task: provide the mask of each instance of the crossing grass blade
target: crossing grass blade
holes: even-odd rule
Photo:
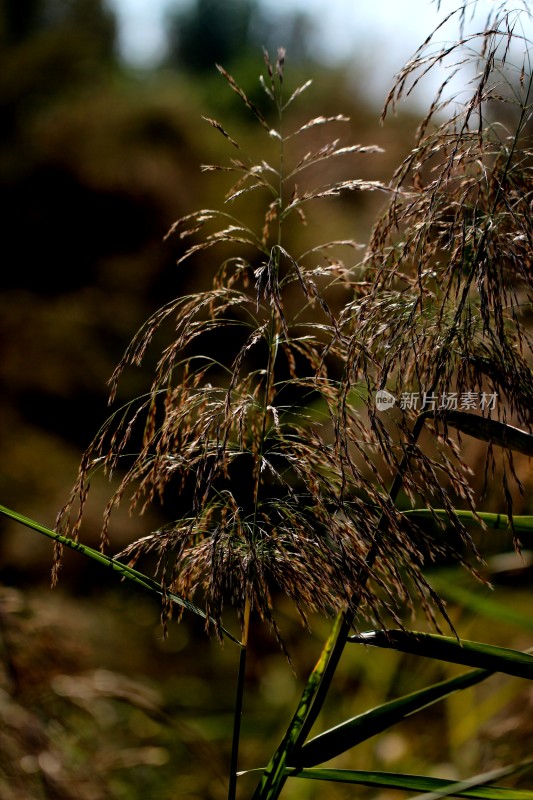
[[[506,423],[461,411],[448,411],[445,416],[445,423],[470,436],[529,456],[533,456],[533,435]]]
[[[171,592],[167,591],[155,580],[109,556],[95,549],[62,535],[24,515],[0,505],[0,513],[7,517],[68,547],[118,573],[124,578],[133,582],[147,590],[176,604],[206,620],[208,619],[204,611],[188,601]],[[240,645],[239,641],[228,631],[221,627],[221,631],[227,638]],[[209,618],[210,623],[215,624],[215,621]]]
[[[420,710],[433,704],[455,692],[474,686],[493,674],[490,670],[479,669],[451,679],[446,680],[381,705],[346,721],[310,740],[297,755],[297,759],[293,759],[293,766],[312,767],[336,757],[362,742],[400,722]]]
[[[423,794],[419,794],[410,800],[440,800],[444,797],[457,796],[457,792],[482,786],[489,787],[491,792],[504,788],[508,791],[506,787],[489,786],[493,781],[497,781],[509,776],[514,775],[531,768],[533,762],[529,761],[510,766],[494,769],[451,784],[444,788]],[[514,798],[516,790],[511,789]]]
[[[448,662],[500,672],[522,678],[533,679],[533,655],[519,651],[471,641],[431,634],[398,630],[388,630],[384,631],[372,631],[350,636],[347,641],[396,650]]]
[[[511,529],[511,519],[505,514],[483,512],[479,511],[474,514],[472,511],[462,510],[455,510],[456,516],[465,524],[480,526],[484,525],[489,528],[495,530],[502,530]],[[402,512],[406,517],[411,518],[417,521],[424,520],[439,519],[445,521],[449,519],[449,513],[443,509],[435,509],[422,508],[406,510]],[[515,532],[533,534],[533,516],[529,515],[523,516],[513,516],[512,521],[512,526]]]
[[[423,776],[394,773],[333,769],[287,769],[288,777],[294,777],[320,781],[336,782],[380,788],[430,793],[434,796],[451,796],[465,798],[474,798],[478,800],[533,800],[533,791],[497,786],[488,786],[478,785],[493,779],[494,773],[489,773],[461,782],[452,782],[448,780]],[[508,775],[523,769],[524,765],[499,771],[499,775]]]

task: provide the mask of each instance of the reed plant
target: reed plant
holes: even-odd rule
[[[290,661],[277,611],[279,597],[291,599],[305,626],[316,611],[334,618],[333,627],[278,749],[261,770],[254,800],[276,799],[289,778],[336,782],[445,796],[527,800],[533,791],[492,784],[529,766],[521,762],[454,783],[432,777],[325,768],[321,765],[432,704],[501,672],[525,679],[533,678],[533,655],[463,639],[446,612],[445,593],[433,586],[431,565],[455,562],[481,582],[482,541],[476,530],[506,527],[517,551],[533,528],[533,517],[513,515],[513,500],[522,489],[513,454],[533,455],[533,379],[531,369],[532,216],[531,163],[531,13],[526,4],[514,9],[495,3],[483,30],[440,46],[432,33],[396,78],[383,117],[419,82],[421,75],[448,60],[451,72],[467,74],[463,97],[445,95],[451,83],[447,75],[418,130],[415,144],[388,184],[352,177],[353,163],[380,148],[345,143],[343,114],[293,123],[293,108],[309,84],[286,90],[284,50],[273,61],[265,52],[264,106],[252,101],[222,66],[219,73],[255,119],[263,140],[258,155],[247,153],[218,120],[206,120],[226,140],[233,157],[224,165],[203,166],[234,178],[222,209],[203,208],[176,222],[168,234],[184,243],[179,263],[212,275],[210,288],[167,302],[136,334],[111,379],[111,401],[123,372],[141,363],[154,342],[167,337],[147,393],[112,412],[85,453],[75,487],[53,531],[4,508],[3,512],[56,540],[56,579],[63,546],[73,547],[161,596],[163,625],[176,613],[201,613],[209,633],[233,639],[240,649],[228,798],[237,797],[238,753],[247,655],[255,626],[267,624]],[[310,739],[344,651],[361,643],[475,668],[370,710]],[[386,205],[362,254],[354,239],[320,241],[320,205],[347,192],[382,192]],[[113,511],[128,498],[132,513],[160,503],[169,521],[112,557],[108,554]],[[104,511],[100,553],[82,544],[78,538],[92,475],[99,470],[119,481]],[[487,512],[463,446],[471,437],[487,444],[485,485],[499,472],[503,489],[500,514]],[[316,184],[324,165],[343,160],[343,178]],[[428,622],[424,632],[409,629],[406,612],[421,608]],[[306,247],[294,252],[289,245],[293,226],[304,226]],[[448,17],[466,26],[473,3],[465,3]],[[235,609],[241,631],[228,633],[226,606]],[[154,578],[136,569],[147,558],[155,559]],[[332,133],[315,147],[309,137],[319,128]]]

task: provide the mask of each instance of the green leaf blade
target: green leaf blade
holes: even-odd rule
[[[207,616],[203,610],[172,592],[165,591],[159,583],[148,576],[97,550],[63,535],[17,512],[0,505],[0,513],[7,517],[72,549],[110,569],[119,573],[122,577],[131,581],[154,594],[168,599],[187,610],[207,620]],[[240,645],[239,641],[225,629],[221,628],[222,633],[236,643]],[[215,624],[214,620],[209,619],[210,623]]]
[[[389,728],[422,709],[431,705],[457,691],[463,690],[479,683],[491,675],[491,671],[479,669],[438,683],[381,705],[342,723],[310,740],[297,755],[297,766],[302,767],[312,767],[329,760]]]
[[[343,783],[389,789],[394,789],[422,793],[429,793],[441,796],[451,796],[465,798],[474,798],[478,800],[533,800],[533,791],[497,786],[491,786],[471,785],[475,783],[483,782],[484,776],[463,782],[452,782],[448,780],[423,776],[392,773],[334,769],[288,769],[287,773],[289,777],[303,778],[303,779]],[[507,774],[515,770],[504,770]]]
[[[386,648],[458,664],[501,672],[518,677],[533,679],[533,655],[523,652],[491,645],[432,634],[394,630],[387,631],[372,631],[348,637],[350,642]]]
[[[489,528],[495,530],[511,530],[511,520],[506,514],[492,513],[479,511],[474,514],[472,511],[464,510],[455,510],[454,513],[464,524],[473,524],[481,527],[483,523]],[[446,522],[450,519],[447,511],[443,509],[435,509],[421,508],[402,511],[402,514],[409,518],[417,520],[429,520],[437,518]],[[516,532],[533,534],[533,516],[529,515],[517,516],[513,515],[512,520],[512,527]]]

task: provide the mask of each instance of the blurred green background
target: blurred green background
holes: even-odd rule
[[[314,21],[302,12],[272,17],[251,2],[200,1],[168,14],[167,47],[158,64],[143,68],[126,63],[118,47],[118,20],[103,0],[1,0],[0,5],[0,173],[2,252],[0,307],[0,502],[50,526],[68,496],[82,453],[107,415],[107,382],[130,339],[148,315],[172,297],[205,285],[207,268],[200,259],[176,268],[182,244],[162,237],[177,218],[199,208],[218,206],[229,183],[200,171],[200,164],[227,161],[228,145],[201,117],[216,117],[241,144],[261,155],[256,126],[214,68],[215,60],[223,64],[254,99],[260,98],[261,46],[288,48],[287,79],[290,89],[312,77],[314,84],[294,109],[297,123],[321,114],[346,114],[353,120],[341,134],[348,143],[379,144],[386,152],[350,163],[347,176],[387,181],[411,143],[417,120],[412,109],[379,127],[380,96],[373,102],[353,64],[333,66],[319,59],[310,44]],[[4,799],[224,798],[238,654],[233,645],[210,642],[195,619],[172,627],[164,641],[156,604],[75,554],[67,554],[59,588],[49,590],[52,549],[48,540],[2,519],[0,531],[0,713],[6,723],[0,733],[0,798]],[[532,698],[516,682],[494,680],[491,690],[478,689],[457,733],[450,723],[460,713],[451,701],[430,718],[426,732],[417,724],[364,746],[351,766],[424,771],[431,762],[440,776],[497,764],[508,724],[530,734]],[[312,634],[304,633],[289,608],[283,609],[284,631],[297,673],[295,678],[269,633],[255,625],[243,724],[242,768],[264,765],[283,732],[303,680],[317,656],[329,622],[314,619]],[[416,663],[397,654],[354,650],[347,657],[323,722],[330,724],[391,696],[443,677],[442,666]],[[366,242],[382,198],[357,194],[326,207],[317,221],[321,242],[338,236]],[[140,519],[117,514],[113,531],[113,552],[160,524],[156,509]],[[490,621],[491,641],[521,647],[530,645],[522,625]],[[107,486],[95,487],[96,502],[85,527],[86,543],[96,546]],[[153,359],[121,384],[122,400],[143,390]],[[482,616],[451,607],[472,638],[484,637]],[[322,797],[320,786],[288,785],[288,798]],[[517,612],[527,610],[527,590],[515,586],[508,601]],[[348,789],[329,787],[328,797],[348,797]],[[489,720],[492,724],[472,743],[473,730]],[[243,798],[255,781],[243,777]],[[500,732],[495,721],[506,707]],[[325,142],[317,128],[317,146]]]

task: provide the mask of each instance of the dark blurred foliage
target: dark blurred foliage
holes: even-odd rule
[[[119,593],[103,589],[91,602],[44,588],[25,591],[0,586],[0,797],[5,800],[167,800],[222,800],[227,797],[227,775],[237,650],[229,643],[224,647],[207,639],[194,619],[186,625],[171,626],[167,640],[162,637],[156,604],[124,586]],[[439,774],[459,779],[459,770],[484,769],[530,757],[532,695],[526,682],[499,675],[469,696],[463,696],[412,717],[383,736],[375,737],[358,748],[357,768],[420,773],[432,762]],[[313,632],[304,636],[295,621],[286,617],[284,628],[298,675],[294,675],[272,641],[255,628],[248,678],[240,763],[244,769],[264,764],[283,732],[289,710],[297,703],[299,682],[311,667],[330,623],[324,619],[313,620]],[[452,676],[453,666],[392,652],[349,647],[319,725],[324,728],[372,707],[375,703]],[[491,622],[491,640],[520,648],[527,647],[528,636],[510,624]],[[319,784],[288,784],[285,797],[309,800],[324,796]],[[518,611],[528,612],[529,593],[510,590],[506,600]],[[463,614],[462,620],[475,640],[486,622]],[[251,796],[256,779],[253,773],[239,779],[240,797]],[[343,785],[328,785],[328,799],[339,800],[348,796]],[[337,767],[353,767],[353,753],[336,760]],[[378,798],[375,790],[360,788],[359,797]],[[513,750],[509,753],[511,725]],[[472,735],[481,726],[480,738]]]
[[[235,54],[245,48],[250,40],[250,27],[253,14],[257,5],[251,0],[198,0],[193,6],[183,11],[176,10],[168,15],[169,25],[169,60],[191,69],[200,71],[211,70],[214,63],[227,63],[235,58]]]
[[[167,63],[198,73],[210,72],[216,63],[228,66],[250,59],[255,59],[263,46],[267,49],[281,47],[287,48],[293,62],[309,61],[312,55],[309,40],[313,24],[309,16],[299,11],[281,14],[276,18],[269,17],[257,0],[198,0],[189,7],[171,9],[167,14],[168,40]]]
[[[36,36],[55,30],[56,34],[72,38],[72,44],[84,42],[88,52],[105,61],[109,61],[115,56],[116,23],[114,16],[102,0],[3,0],[0,13],[2,45],[8,47],[27,42]]]
[[[177,82],[171,95],[128,77],[115,56],[115,19],[101,2],[75,0],[71,2],[3,3],[2,49],[0,55],[0,194],[3,209],[2,226],[3,256],[1,307],[1,434],[5,459],[1,482],[5,502],[45,512],[48,523],[62,503],[80,453],[106,414],[106,383],[132,332],[166,295],[169,282],[173,292],[179,291],[173,266],[172,246],[164,246],[161,238],[175,217],[199,201],[195,188],[202,138],[191,123],[201,115]]]

